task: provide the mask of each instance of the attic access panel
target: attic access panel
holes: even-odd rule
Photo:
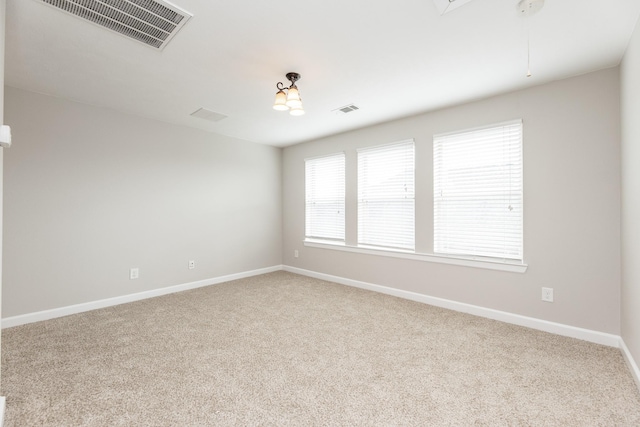
[[[468,3],[473,0],[433,0],[434,3],[439,11],[440,15],[444,15],[444,14],[456,9]]]
[[[167,2],[160,0],[39,0],[41,2],[108,29],[162,51],[166,45],[186,23],[192,15]]]

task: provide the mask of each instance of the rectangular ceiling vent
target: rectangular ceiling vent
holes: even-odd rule
[[[152,0],[41,0],[42,2],[99,25],[152,47],[162,50],[172,38],[186,23],[192,15],[164,1]]]
[[[203,107],[191,113],[191,116],[203,119],[214,122],[217,122],[228,117],[228,116],[207,109]]]
[[[360,109],[359,108],[353,104],[349,104],[349,105],[333,110],[333,112],[340,115],[342,114],[346,114]]]

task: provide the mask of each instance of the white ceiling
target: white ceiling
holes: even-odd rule
[[[7,0],[5,79],[7,85],[274,146],[285,146],[409,115],[617,65],[622,57],[640,13],[639,0],[547,0],[541,12],[527,19],[518,16],[517,0],[474,0],[440,17],[433,0],[269,0],[171,0],[175,5],[194,15],[162,52],[43,4],[40,0]],[[307,115],[296,117],[271,109],[278,81],[287,82],[284,76],[290,70],[302,74],[298,85]],[[216,123],[189,116],[201,106],[229,117]],[[361,110],[338,116],[330,110],[353,103]],[[530,29],[532,77],[527,78],[527,25]]]

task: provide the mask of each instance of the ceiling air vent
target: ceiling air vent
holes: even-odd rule
[[[71,14],[107,28],[120,34],[160,50],[164,48],[171,39],[185,24],[192,15],[166,2],[154,0],[41,0],[42,2],[60,9]]]
[[[360,109],[359,108],[353,104],[349,104],[349,105],[333,110],[333,112],[340,115],[342,114],[346,114]]]
[[[209,110],[205,108],[200,108],[191,114],[191,116],[196,117],[214,122],[216,122],[228,117],[228,116]]]

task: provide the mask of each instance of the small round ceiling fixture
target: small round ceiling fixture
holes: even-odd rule
[[[518,4],[518,9],[522,16],[531,16],[535,14],[543,8],[544,4],[544,0],[521,0]]]

